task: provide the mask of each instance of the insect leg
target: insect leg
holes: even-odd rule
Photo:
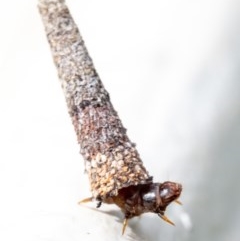
[[[182,205],[182,202],[178,200],[175,200],[174,202],[180,205]]]
[[[95,199],[92,197],[88,197],[90,198],[86,198],[78,202],[79,206],[80,205],[83,203],[91,202]],[[96,208],[99,208],[101,206],[102,202],[101,200],[97,200],[97,203]]]
[[[159,213],[158,212],[158,216],[168,223],[174,226],[176,225],[164,215]]]
[[[123,224],[122,232],[122,236],[124,234],[126,227],[128,223],[128,218],[125,217]]]
[[[92,202],[93,201],[93,197],[90,197],[86,198],[78,202],[79,205],[83,203]]]

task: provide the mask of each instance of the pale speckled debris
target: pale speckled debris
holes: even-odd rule
[[[118,190],[124,187],[151,182],[151,178],[143,165],[135,146],[135,144],[130,141],[120,120],[110,101],[109,94],[105,89],[94,67],[78,29],[68,9],[63,0],[39,0],[39,9],[44,25],[46,33],[51,49],[53,58],[58,71],[59,78],[64,92],[68,108],[77,136],[80,147],[80,152],[84,158],[87,171],[91,185],[91,190],[94,197],[103,201],[107,198],[118,194]]]

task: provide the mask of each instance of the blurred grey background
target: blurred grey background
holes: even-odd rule
[[[240,1],[234,0],[181,0],[120,1],[102,0],[68,0],[67,3],[77,23],[103,82],[110,94],[114,106],[128,131],[129,137],[136,143],[145,165],[156,181],[172,180],[182,183],[184,188],[181,199],[183,206],[172,204],[165,214],[176,223],[174,228],[161,220],[155,215],[147,214],[131,221],[125,235],[121,236],[122,216],[119,210],[113,206],[104,205],[101,209],[96,211],[94,203],[79,207],[76,202],[90,195],[87,177],[83,174],[84,170],[74,131],[70,120],[37,8],[37,1],[22,1],[12,0],[2,2],[0,10],[0,191],[0,240],[39,241],[111,240],[214,241],[239,241],[240,205],[239,182],[240,132]]]

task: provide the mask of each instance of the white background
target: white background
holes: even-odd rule
[[[24,1],[12,0],[2,2],[0,9],[0,202],[0,240],[36,241],[125,240],[174,240],[239,241],[240,203],[239,173],[240,138],[240,2],[236,0],[149,0],[123,0],[119,1],[105,0],[67,0],[68,5],[79,27],[100,76],[111,97],[114,106],[128,130],[129,138],[136,143],[145,165],[156,181],[172,180],[182,183],[184,189],[181,199],[183,206],[172,204],[168,209],[166,214],[177,226],[172,227],[151,213],[131,221],[125,235],[121,237],[122,215],[116,207],[104,205],[96,211],[94,202],[84,206],[77,206],[77,201],[90,195],[87,177],[83,173],[84,169],[72,124],[68,115],[63,94],[60,86],[37,8],[37,1]]]

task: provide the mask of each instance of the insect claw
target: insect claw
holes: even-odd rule
[[[78,202],[79,205],[83,203],[85,203],[93,201],[93,198],[91,197],[87,198],[86,198]]]
[[[102,201],[98,201],[98,204],[97,202],[96,208],[100,208],[102,203]]]
[[[174,226],[176,225],[164,215],[163,215],[159,213],[158,212],[158,216],[168,223]]]
[[[175,200],[174,202],[180,205],[182,205],[182,202],[178,200]]]
[[[126,227],[128,223],[128,219],[126,218],[125,218],[123,223],[122,234],[123,235],[125,231]]]

